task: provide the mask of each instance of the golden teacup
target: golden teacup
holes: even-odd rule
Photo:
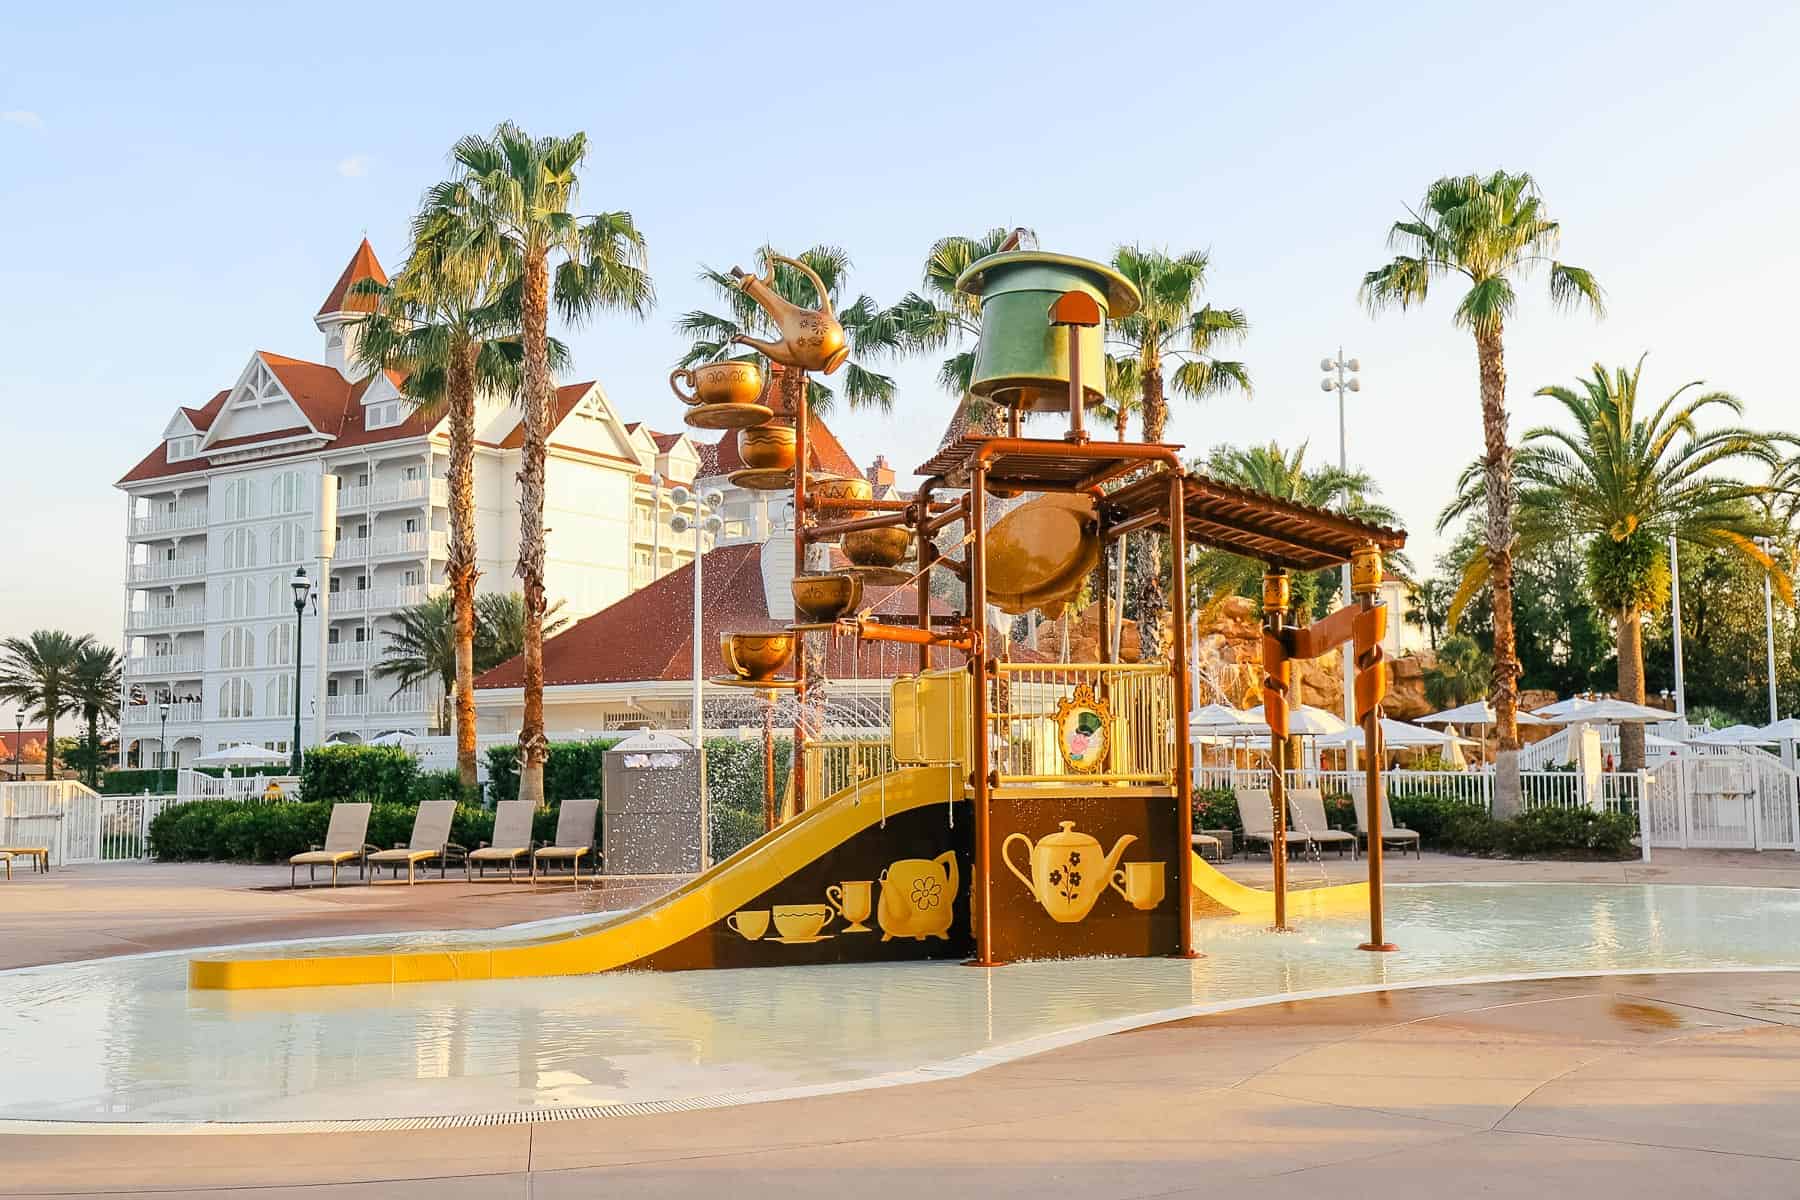
[[[741,679],[756,681],[771,679],[787,663],[793,653],[795,640],[793,635],[785,633],[727,633],[721,635],[720,651],[723,662],[730,671]]]
[[[896,567],[907,557],[914,535],[904,527],[885,527],[847,532],[842,535],[842,550],[852,564],[861,566]]]
[[[828,901],[848,924],[842,933],[871,932],[870,928],[864,924],[871,914],[873,906],[873,881],[848,881],[827,887],[826,893]]]
[[[791,426],[771,422],[739,430],[737,434],[739,456],[748,468],[771,470],[788,470],[794,466],[796,447],[796,430]]]
[[[830,906],[821,904],[807,905],[776,905],[771,909],[774,925],[781,937],[792,940],[809,939],[818,936],[837,914]]]
[[[739,910],[726,918],[725,924],[747,940],[754,941],[763,937],[769,927],[771,914],[769,910]]]
[[[683,402],[690,405],[735,404],[753,404],[759,401],[765,391],[765,382],[757,362],[750,360],[736,360],[677,369],[670,374],[670,387]],[[679,382],[685,382],[692,391],[683,392]]]
[[[1155,909],[1165,897],[1165,863],[1158,861],[1127,862],[1113,874],[1110,885],[1135,908],[1142,910]]]
[[[791,582],[791,590],[797,613],[806,620],[814,622],[835,621],[860,604],[862,593],[862,580],[860,576],[847,573],[796,575]]]

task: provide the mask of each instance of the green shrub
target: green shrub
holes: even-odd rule
[[[1459,804],[1454,806],[1444,819],[1438,838],[1440,848],[1467,854],[1484,855],[1493,853],[1500,843],[1502,836],[1501,823],[1494,820],[1484,808],[1475,805]]]
[[[1628,858],[1634,855],[1633,839],[1638,830],[1632,818],[1620,813],[1598,812],[1584,808],[1543,807],[1529,810],[1500,825],[1498,846],[1504,854],[1516,857],[1572,853],[1611,858]]]
[[[153,794],[165,794],[173,791],[176,786],[178,773],[177,768],[173,766],[161,770],[148,768],[109,769],[103,772],[100,791],[108,795],[136,795],[147,791]],[[217,778],[225,774],[224,769],[215,767],[193,768],[182,767]]]
[[[1353,796],[1347,792],[1334,792],[1324,796],[1323,801],[1328,827],[1335,830],[1354,832],[1356,828],[1356,820]]]
[[[1198,789],[1194,794],[1194,826],[1195,830],[1214,829],[1228,829],[1241,834],[1242,827],[1233,789],[1224,787]]]
[[[1445,828],[1451,819],[1464,811],[1473,810],[1486,815],[1485,807],[1466,803],[1429,793],[1408,793],[1403,786],[1392,789],[1389,795],[1389,808],[1397,824],[1420,833],[1423,844],[1435,846],[1442,841]]]
[[[545,802],[553,804],[572,798],[598,798],[602,797],[604,752],[619,742],[618,737],[577,742],[554,742],[550,744],[545,766]],[[491,746],[487,752],[490,797],[497,801],[517,798],[519,785],[517,744]]]
[[[479,806],[481,802],[481,789],[477,786],[463,786],[459,774],[454,768],[437,771],[420,771],[411,783],[408,801],[414,805],[427,800],[454,800],[460,805]]]
[[[324,802],[265,802],[257,800],[206,800],[169,806],[150,823],[151,848],[158,858],[167,861],[279,862],[324,841],[332,805]],[[409,842],[416,811],[416,804],[376,802],[372,806],[366,841],[382,849]],[[492,838],[493,813],[475,806],[459,806],[452,822],[451,841],[471,849]],[[546,814],[554,828],[554,812]]]
[[[302,797],[309,802],[349,800],[359,798],[397,803],[409,800],[418,771],[416,760],[402,748],[393,746],[335,745],[311,748],[304,754],[300,788]]]

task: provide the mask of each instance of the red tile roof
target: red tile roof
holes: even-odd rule
[[[693,569],[689,563],[547,640],[544,649],[545,686],[689,679],[692,669]],[[747,543],[716,548],[704,555],[705,608],[702,615],[703,668],[709,676],[726,673],[717,649],[722,632],[749,632],[785,628],[767,610],[759,544]],[[915,648],[832,638],[825,666],[833,678],[882,677],[917,668]],[[872,589],[866,594],[877,614],[892,615],[915,613],[912,589]],[[522,687],[523,660],[517,657],[486,672],[475,680],[478,689]],[[935,598],[932,611],[942,614],[951,611]]]
[[[341,312],[373,312],[375,305],[375,297],[350,295],[350,288],[361,279],[372,278],[381,284],[386,284],[388,279],[369,242],[365,236],[315,316],[320,316]]]

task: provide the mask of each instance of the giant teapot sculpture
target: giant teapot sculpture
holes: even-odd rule
[[[739,286],[765,311],[780,336],[778,341],[770,342],[739,334],[733,340],[755,349],[775,363],[789,368],[831,374],[848,358],[849,349],[843,327],[834,314],[827,289],[817,273],[801,261],[773,254],[768,256],[767,279],[747,274],[735,267],[731,271]],[[818,294],[820,307],[816,310],[802,308],[783,298],[774,288],[775,263],[785,263],[807,276]]]
[[[1077,923],[1086,917],[1107,888],[1123,852],[1137,837],[1125,833],[1108,852],[1103,852],[1100,842],[1090,835],[1075,831],[1073,821],[1063,821],[1059,832],[1049,834],[1034,843],[1026,834],[1014,832],[1002,844],[1001,860],[1057,923]],[[1029,876],[1014,863],[1009,852],[1014,841],[1024,844],[1028,857]]]

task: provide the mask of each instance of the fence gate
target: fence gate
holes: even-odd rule
[[[1737,755],[1709,755],[1667,759],[1651,770],[1650,834],[1653,846],[1729,849],[1797,849],[1796,776],[1771,756]]]

